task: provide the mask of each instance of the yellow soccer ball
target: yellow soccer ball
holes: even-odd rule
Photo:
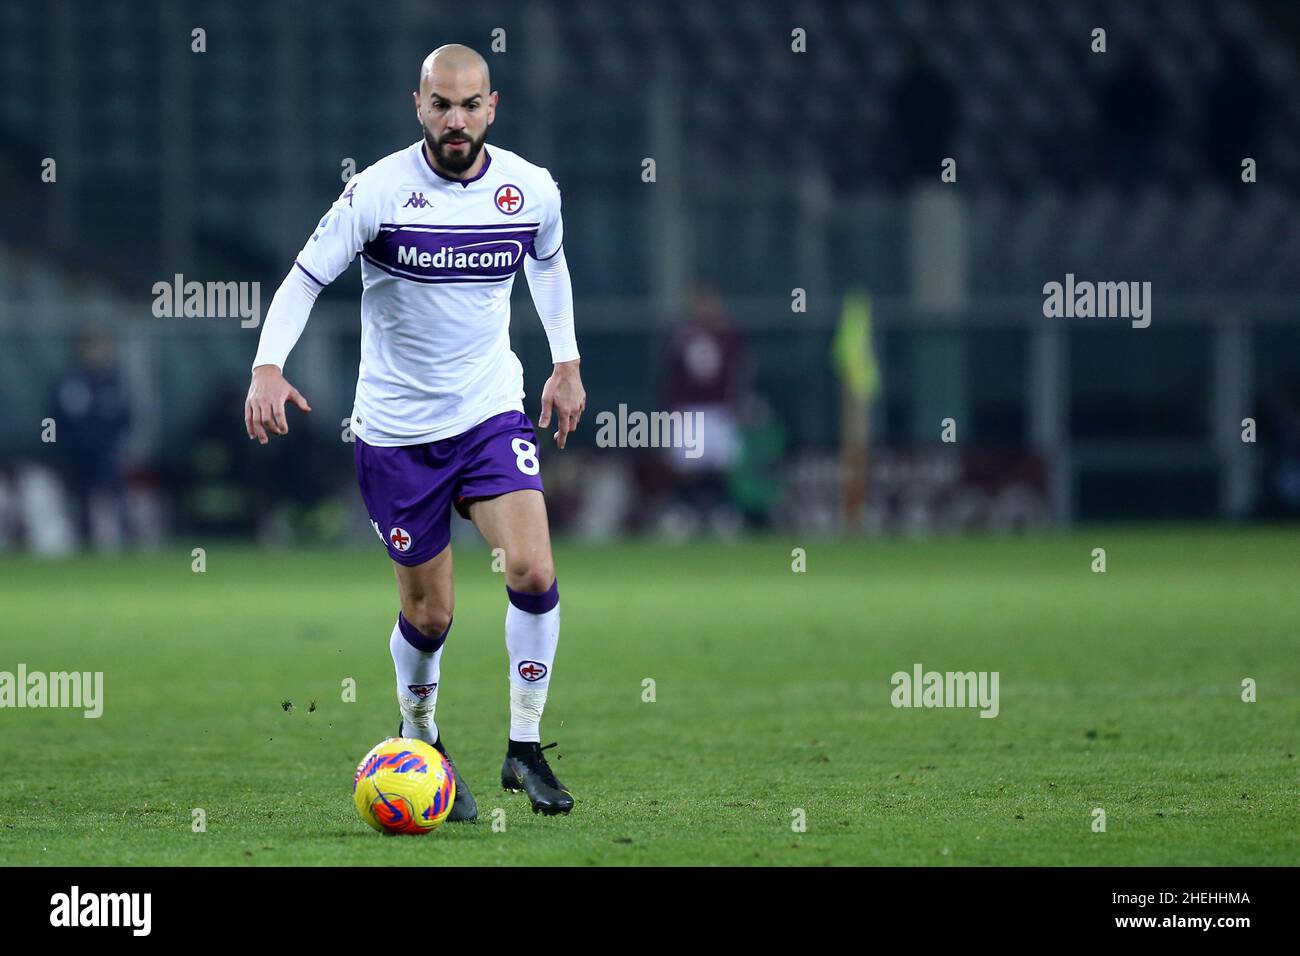
[[[439,751],[423,741],[401,737],[387,739],[376,746],[361,760],[354,777],[353,798],[360,817],[376,830],[389,834],[423,835],[430,832],[445,822],[455,798],[455,782],[450,766]]]

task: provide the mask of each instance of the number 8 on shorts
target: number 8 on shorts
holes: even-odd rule
[[[536,445],[524,439],[516,437],[511,440],[511,447],[516,456],[516,464],[520,472],[526,475],[537,475],[540,469],[540,465],[536,452]]]

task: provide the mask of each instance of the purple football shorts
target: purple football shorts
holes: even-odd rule
[[[391,447],[372,446],[356,437],[354,454],[358,484],[370,518],[395,562],[407,566],[419,565],[440,553],[450,543],[452,504],[466,519],[471,502],[523,489],[542,490],[536,435],[529,418],[522,412],[510,411],[491,417],[460,435],[419,445]]]

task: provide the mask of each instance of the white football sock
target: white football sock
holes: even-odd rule
[[[505,624],[505,636],[510,665],[510,724],[509,739],[522,742],[540,742],[540,722],[544,709],[559,638],[560,616],[557,581],[543,594],[518,592],[507,587],[509,602]]]
[[[437,741],[439,732],[434,718],[440,677],[440,661],[445,640],[451,625],[439,637],[429,638],[400,615],[390,638],[390,651],[395,665],[397,694],[402,720],[402,735],[424,741],[432,745]]]

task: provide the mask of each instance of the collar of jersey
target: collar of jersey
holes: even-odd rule
[[[419,145],[419,152],[427,168],[445,182],[466,187],[482,178],[488,170],[491,164],[491,156],[485,143],[483,147],[484,162],[479,172],[474,176],[466,180],[455,179],[444,174],[433,165],[429,158],[423,140]]]

